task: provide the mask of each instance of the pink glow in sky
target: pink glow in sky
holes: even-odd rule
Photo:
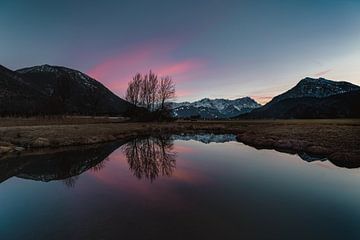
[[[123,96],[129,82],[134,74],[139,73],[147,73],[150,69],[160,76],[164,76],[168,75],[172,77],[177,87],[177,96],[185,96],[191,93],[191,89],[182,88],[181,83],[191,80],[191,74],[202,68],[206,65],[205,61],[200,59],[188,58],[178,59],[172,56],[174,50],[178,47],[176,43],[169,44],[147,43],[140,46],[136,46],[133,48],[126,51],[105,59],[100,62],[87,71],[87,74],[101,82],[110,89],[120,96]]]

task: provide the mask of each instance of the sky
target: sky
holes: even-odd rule
[[[123,98],[128,82],[136,72],[145,73],[151,69],[160,76],[170,75],[176,83],[177,101],[191,101],[206,97],[213,98],[235,98],[249,96],[262,103],[269,101],[272,97],[294,86],[298,81],[307,76],[349,81],[360,85],[360,0],[289,0],[285,1],[267,0],[138,0],[64,1],[38,0],[0,0],[0,64],[14,70],[25,67],[44,64],[64,66],[79,70],[95,78]]]

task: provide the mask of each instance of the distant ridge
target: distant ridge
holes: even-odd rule
[[[313,118],[349,118],[360,117],[360,87],[351,83],[343,81],[335,81],[322,78],[316,79],[307,77],[303,79],[295,86],[286,92],[275,97],[267,104],[246,114],[239,115],[239,118]]]
[[[327,97],[333,95],[344,93],[357,90],[360,90],[360,87],[351,83],[344,81],[336,81],[330,80],[323,78],[313,78],[307,77],[298,82],[298,84],[286,92],[275,97],[271,101],[272,103],[280,101],[284,99],[292,98],[307,97],[314,97],[318,98]]]
[[[230,118],[239,115],[239,114],[248,112],[255,108],[262,106],[250,97],[244,97],[233,100],[225,99],[213,99],[205,98],[198,101],[192,102],[172,103],[173,112],[174,116],[181,118],[187,118],[196,116],[201,118],[208,119],[217,119]]]

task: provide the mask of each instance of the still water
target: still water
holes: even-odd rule
[[[94,147],[74,148],[40,155],[34,154],[0,160],[0,239],[268,239],[360,239],[360,170],[338,167],[325,159],[311,157],[304,154],[300,156],[277,152],[273,150],[258,150],[235,141],[234,135],[197,135],[193,136],[166,136],[135,139],[125,143],[116,142]]]

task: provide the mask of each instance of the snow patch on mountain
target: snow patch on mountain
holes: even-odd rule
[[[172,107],[174,116],[179,117],[185,118],[195,116],[199,116],[200,118],[215,119],[226,118],[230,118],[238,115],[244,113],[251,111],[253,109],[262,106],[254,100],[249,97],[244,97],[233,100],[225,99],[213,99],[205,98],[198,101],[192,102],[172,103]]]
[[[206,144],[213,143],[222,143],[236,141],[236,135],[232,134],[197,134],[195,135],[184,134],[180,135],[174,135],[171,137],[175,140],[188,141],[192,141],[190,140],[201,142]]]
[[[311,97],[322,98],[343,93],[360,90],[359,86],[343,81],[336,81],[330,80],[323,78],[319,78],[317,79],[308,77],[303,79],[295,86],[286,92],[274,98],[270,103],[278,102],[284,99],[293,98],[307,97]]]

